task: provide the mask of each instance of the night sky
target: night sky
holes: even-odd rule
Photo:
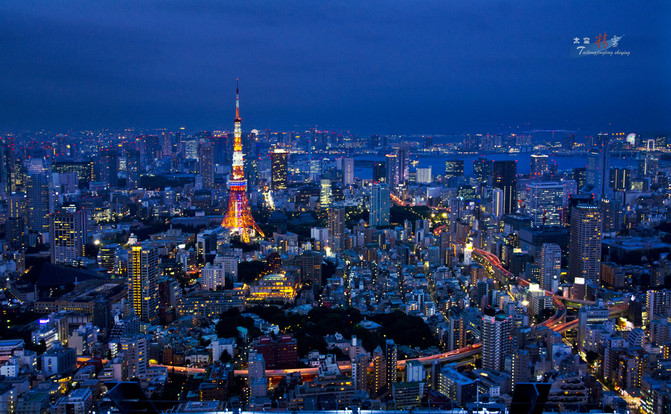
[[[545,129],[620,130],[630,132],[671,130],[671,1],[651,1],[379,1],[235,1],[45,1],[0,1],[0,130],[47,128],[51,129],[146,128],[232,129],[235,79],[240,78],[243,128],[291,129],[313,127],[348,130],[361,134],[378,133],[427,134]],[[572,56],[573,37],[595,37],[604,33],[621,36],[618,49],[631,52],[629,56]]]

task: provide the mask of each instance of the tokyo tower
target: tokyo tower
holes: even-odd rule
[[[231,233],[237,233],[245,243],[248,243],[256,231],[262,238],[265,236],[255,221],[250,211],[246,188],[247,183],[244,177],[244,173],[241,132],[241,121],[239,107],[239,92],[236,84],[236,114],[234,122],[234,148],[232,166],[232,179],[228,181],[229,193],[229,201],[227,211],[224,219],[222,222],[222,227],[228,228]]]

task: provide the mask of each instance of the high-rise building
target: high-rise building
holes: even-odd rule
[[[502,371],[504,367],[505,358],[511,354],[512,347],[511,342],[512,317],[501,311],[497,312],[491,308],[486,308],[482,320],[482,367],[486,369]]]
[[[596,305],[584,306],[580,307],[578,314],[578,345],[580,349],[584,348],[586,339],[587,325],[594,324],[602,324],[609,320],[609,311],[607,307],[605,307],[602,301],[597,301]]]
[[[571,212],[570,244],[569,251],[569,276],[572,281],[578,278],[582,278],[587,282],[593,282],[598,283],[600,278],[601,256],[602,222],[601,214],[599,208],[596,206],[580,204],[573,208]]]
[[[202,180],[203,188],[208,189],[214,188],[214,145],[210,140],[199,142],[199,167]]]
[[[532,219],[534,226],[549,225],[561,225],[562,212],[564,200],[564,188],[563,184],[554,182],[532,182],[527,185],[527,210]]]
[[[390,188],[394,188],[400,183],[399,178],[399,160],[397,154],[386,154],[386,167],[387,165],[386,174],[386,181]]]
[[[352,381],[354,385],[357,390],[366,390],[367,386],[367,374],[369,362],[367,355],[365,353],[361,353],[356,355],[352,361]]]
[[[611,189],[619,191],[626,191],[630,189],[631,183],[632,174],[630,169],[625,168],[611,168],[610,175],[610,185]]]
[[[549,159],[548,155],[544,154],[532,154],[530,158],[531,162],[531,177],[537,179],[541,178],[546,174],[550,172],[549,165]]]
[[[446,160],[444,179],[451,185],[450,181],[457,178],[464,176],[464,160]]]
[[[285,189],[287,188],[288,156],[288,151],[281,149],[275,149],[271,154],[271,179],[272,189],[276,191]]]
[[[339,252],[343,251],[344,247],[346,211],[344,207],[332,207],[329,211],[328,227],[329,239],[329,246],[333,252]]]
[[[490,178],[492,174],[492,161],[485,158],[478,158],[473,161],[473,174],[479,184],[484,185],[488,183]]]
[[[371,192],[371,199],[370,222],[370,226],[382,226],[389,225],[390,219],[390,190],[388,185],[384,183],[380,184],[373,184]]]
[[[232,179],[228,181],[229,193],[229,198],[227,210],[221,225],[229,230],[230,233],[238,234],[243,242],[250,242],[250,236],[257,232],[263,238],[263,233],[253,217],[250,209],[247,194],[247,184],[244,173],[244,156],[242,152],[242,137],[238,90],[236,87],[236,115],[234,121],[234,141],[232,163]],[[285,188],[286,186],[286,168],[285,170]]]
[[[373,369],[372,394],[377,395],[384,388],[387,383],[387,377],[386,360],[385,355],[383,351],[380,346],[375,348],[372,354]]]
[[[396,152],[398,163],[398,177],[397,179],[399,184],[404,183],[407,178],[407,168],[408,170],[407,155],[408,149],[407,144],[402,144]]]
[[[494,161],[493,168],[493,188],[503,190],[503,215],[514,214],[517,210],[518,203],[517,188],[517,165],[516,161]]]
[[[134,378],[142,379],[146,378],[147,374],[149,356],[148,343],[148,337],[145,335],[135,335],[133,336],[120,338],[121,351],[124,353],[124,362],[127,368],[127,378],[124,380],[130,380]]]
[[[588,158],[586,177],[586,185],[583,191],[592,193],[597,200],[603,198],[611,199],[613,195],[613,191],[610,187],[610,162],[609,139],[606,134],[599,134],[598,144],[596,148],[592,150],[591,154]]]
[[[158,249],[147,244],[137,244],[130,247],[128,271],[129,280],[128,289],[129,301],[136,315],[144,322],[154,322],[158,316],[159,302],[158,297],[159,293],[158,284]]]
[[[343,185],[348,186],[354,184],[354,159],[350,157],[343,157],[342,161],[343,177]]]
[[[587,169],[584,167],[580,167],[578,168],[574,168],[572,171],[572,179],[577,182],[577,187],[578,189],[582,189],[586,186],[587,182]]]
[[[331,205],[332,201],[332,197],[331,180],[326,178],[320,180],[320,207],[323,209],[327,209]]]
[[[386,374],[387,388],[391,390],[391,385],[397,382],[397,371],[398,351],[397,346],[393,340],[390,339],[385,341],[385,364],[387,372]]]
[[[561,248],[559,245],[550,243],[543,243],[540,255],[540,271],[541,275],[540,279],[542,289],[555,293],[558,289],[561,272]]]
[[[72,265],[74,260],[85,256],[85,247],[87,240],[87,216],[85,211],[70,212],[62,211],[51,214],[50,219],[50,241],[51,263],[58,264],[67,264]]]
[[[35,158],[32,159],[28,168],[28,172],[26,184],[26,195],[27,225],[29,230],[33,232],[44,233],[48,232],[49,228],[50,198],[49,184],[47,175],[41,159]]]
[[[376,182],[386,182],[387,178],[387,166],[386,162],[380,161],[375,161],[377,162],[373,162],[373,181]]]
[[[425,168],[417,168],[416,171],[417,175],[416,182],[419,184],[429,184],[433,181],[432,172],[432,168],[433,167],[429,166]]]
[[[23,217],[8,217],[5,222],[5,239],[8,245],[9,249],[19,251],[25,249],[26,240],[25,233],[25,227],[26,229],[25,220]]]
[[[126,161],[127,183],[127,187],[130,189],[137,189],[140,185],[141,171],[143,170],[140,151],[133,149],[129,149],[126,153]]]
[[[115,187],[117,185],[118,175],[118,166],[119,160],[117,148],[104,148],[99,151],[99,158],[100,162],[99,167],[99,180],[110,185],[111,187]]]
[[[503,216],[504,212],[504,190],[496,188],[492,192],[492,214],[495,218],[499,219]]]

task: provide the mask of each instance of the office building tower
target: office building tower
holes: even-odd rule
[[[50,215],[50,243],[51,263],[72,265],[74,260],[85,256],[85,247],[87,240],[87,216],[85,211],[70,212],[60,211]]]
[[[382,183],[380,184],[373,184],[371,191],[371,199],[370,222],[370,226],[385,226],[390,224],[390,190],[389,185]]]
[[[569,251],[569,277],[572,281],[578,278],[583,278],[586,282],[591,282],[598,283],[600,278],[601,256],[602,223],[601,212],[597,206],[580,204],[573,208],[571,212],[570,244]]]
[[[485,185],[489,183],[490,178],[492,175],[492,161],[485,158],[478,158],[473,161],[473,174],[477,181],[481,185]]]
[[[492,190],[492,216],[499,219],[503,216],[504,212],[504,190],[496,188]]]
[[[118,177],[118,166],[119,160],[117,148],[104,148],[99,151],[99,160],[100,164],[98,165],[99,171],[99,180],[107,184],[111,187],[115,187],[117,185]]]
[[[530,158],[531,164],[530,170],[532,178],[539,179],[550,172],[549,159],[548,155],[542,154],[532,154]]]
[[[586,185],[583,191],[592,193],[597,200],[602,198],[611,199],[613,195],[613,191],[610,187],[610,161],[609,140],[608,136],[600,133],[597,148],[593,150],[588,158],[586,178]]]
[[[486,308],[482,320],[482,365],[484,369],[503,371],[504,367],[505,358],[511,354],[511,339],[512,317],[501,311],[497,312],[491,308]]]
[[[610,186],[612,190],[621,191],[627,191],[630,189],[631,183],[632,174],[630,169],[625,168],[611,168],[610,173]]]
[[[559,245],[550,243],[544,243],[542,246],[540,256],[540,280],[542,289],[550,291],[554,293],[558,290],[561,272],[561,249]]]
[[[276,191],[285,189],[287,188],[288,160],[288,151],[281,149],[275,149],[271,154],[271,179],[272,189]]]
[[[449,329],[447,333],[446,344],[447,351],[451,351],[462,348],[466,346],[466,324],[464,318],[464,314],[458,307],[451,307],[447,313]]]
[[[214,188],[214,144],[209,140],[199,142],[199,168],[203,186],[204,189],[210,189]]]
[[[126,168],[127,184],[127,188],[132,189],[137,189],[140,185],[141,173],[143,170],[140,151],[133,149],[131,149],[126,152]]]
[[[393,340],[386,340],[385,347],[385,364],[387,372],[386,374],[387,388],[391,390],[391,385],[397,382],[397,373],[398,351],[397,346]]]
[[[147,244],[139,244],[131,246],[129,253],[128,275],[129,279],[128,289],[129,301],[136,315],[141,321],[151,323],[157,320],[159,304],[158,297],[158,249]]]
[[[263,233],[253,217],[250,209],[247,194],[247,183],[244,172],[244,156],[242,152],[242,137],[238,90],[236,86],[236,113],[234,121],[234,133],[232,167],[232,178],[228,181],[229,197],[227,210],[221,226],[227,228],[231,234],[237,234],[243,242],[248,243],[253,235],[258,234],[263,237]],[[284,173],[283,178],[284,188],[286,188],[286,152],[284,155]],[[276,170],[278,177],[273,176],[273,190],[276,184],[279,185],[281,180],[275,182],[275,178],[281,178],[280,170]],[[278,162],[278,166],[273,168],[279,168],[281,163]],[[280,157],[277,158],[272,161],[278,161]]]
[[[343,157],[342,159],[343,181],[343,185],[348,186],[354,184],[354,159],[350,157]]]
[[[25,249],[26,240],[25,233],[25,227],[26,229],[25,220],[23,217],[8,217],[5,222],[5,239],[10,250],[20,251]]]
[[[561,225],[562,212],[564,201],[564,188],[563,184],[554,182],[532,182],[527,185],[527,213],[532,217],[532,222],[535,226],[550,225]]]
[[[331,180],[329,179],[321,179],[320,184],[320,207],[323,209],[327,209],[331,205],[332,201],[332,197]]]
[[[582,189],[586,186],[587,182],[587,170],[584,166],[579,168],[574,168],[572,171],[572,179],[577,182],[577,187],[578,189]]]
[[[386,167],[387,165],[386,174],[386,181],[390,188],[394,188],[400,183],[399,178],[400,177],[399,170],[399,160],[397,154],[386,154]]]
[[[49,229],[50,197],[49,180],[41,159],[33,158],[30,162],[28,169],[26,184],[26,200],[27,224],[29,231],[39,233],[47,233]]]
[[[449,364],[441,368],[439,373],[438,386],[438,392],[445,396],[455,404],[459,405],[463,405],[469,402],[473,402],[476,398],[477,389],[477,385],[474,380],[459,372],[455,364]]]
[[[373,181],[376,182],[386,182],[387,178],[387,166],[386,162],[376,161],[377,162],[373,162]]]
[[[448,185],[454,185],[454,180],[464,176],[464,160],[447,160],[445,166],[445,173],[444,178]]]
[[[407,144],[402,144],[396,152],[398,163],[398,176],[397,180],[400,185],[405,182],[407,178],[407,173],[408,167],[407,156],[408,148]]]
[[[344,207],[333,207],[329,209],[328,226],[328,238],[329,242],[328,245],[333,252],[342,252],[345,244],[345,229],[346,211]]]
[[[429,167],[423,168],[418,168],[416,169],[417,175],[416,182],[419,184],[429,184],[433,181],[432,172],[432,168],[430,165]]]
[[[494,161],[493,166],[493,188],[503,190],[503,213],[504,215],[516,213],[518,204],[517,187],[517,165],[516,161]]]
[[[147,375],[149,355],[148,342],[148,336],[144,335],[135,335],[133,336],[120,338],[120,347],[123,354],[123,359],[127,369],[127,376],[124,380],[141,379],[145,379]]]

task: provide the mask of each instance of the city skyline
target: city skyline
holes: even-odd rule
[[[419,4],[384,3],[316,5],[299,1],[277,5],[262,2],[235,6],[204,1],[192,6],[181,2],[103,5],[74,2],[67,6],[50,3],[33,6],[13,1],[0,6],[7,21],[0,34],[7,40],[1,47],[8,62],[1,70],[0,99],[6,110],[0,118],[0,129],[194,128],[203,130],[227,129],[232,83],[239,76],[246,91],[246,124],[250,128],[297,129],[313,126],[323,129],[351,130],[364,135],[372,133],[427,134],[548,129],[663,131],[671,128],[667,115],[671,106],[670,60],[663,44],[669,32],[663,24],[671,9],[661,1],[644,10],[633,4],[567,2],[550,7],[529,2],[482,4],[423,2]],[[620,36],[619,49],[631,55],[572,57],[574,38],[589,37],[591,42],[601,35]]]

